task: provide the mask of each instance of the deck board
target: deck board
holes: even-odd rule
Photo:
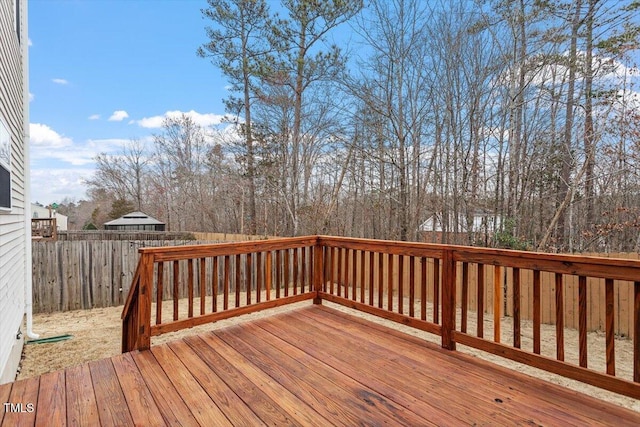
[[[456,352],[452,352],[396,330],[322,306],[310,306],[163,344],[141,352],[137,351],[0,386],[0,400],[21,404],[34,403],[35,412],[0,412],[0,425],[181,425],[408,425],[640,425],[640,414],[547,382]]]

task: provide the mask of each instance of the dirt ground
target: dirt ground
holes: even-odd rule
[[[121,349],[121,318],[122,307],[113,307],[48,314],[34,314],[34,331],[42,338],[68,334],[74,335],[72,339],[48,344],[29,344],[25,345],[18,379],[33,377],[44,373],[119,354]],[[609,392],[505,359],[459,345],[458,350],[496,363],[614,403],[627,408],[640,412],[640,401]],[[173,340],[185,336],[223,327],[310,304],[307,301],[300,303],[222,321],[152,338],[152,345]],[[626,339],[618,339],[616,343],[616,373],[626,379],[632,379],[633,342]],[[604,371],[605,364],[604,335],[600,333],[590,333],[588,346],[589,350],[589,367]],[[324,302],[325,305],[381,323],[433,342],[439,342],[440,338],[415,329],[329,303]],[[542,325],[542,354],[555,358],[555,326]],[[577,364],[577,331],[569,331],[565,332],[565,343],[566,361]],[[522,348],[531,350],[533,334],[529,323],[522,324]],[[511,318],[502,318],[502,342],[510,342]],[[493,337],[492,323],[485,319],[485,337]],[[475,331],[475,323],[470,319],[469,331]],[[171,313],[171,306],[166,306],[165,313]]]

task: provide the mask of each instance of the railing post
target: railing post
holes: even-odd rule
[[[151,322],[151,306],[153,282],[153,254],[141,254],[140,262],[142,267],[137,301],[138,305],[138,316],[136,325],[138,333],[136,347],[139,350],[146,350],[150,348],[151,338],[150,332]]]
[[[456,263],[453,254],[453,250],[449,249],[443,249],[442,284],[442,320],[441,329],[442,347],[451,350],[456,350],[456,344],[453,338],[453,334],[455,330],[456,300],[455,296],[456,286]],[[436,300],[433,304],[437,304]]]
[[[323,299],[319,296],[322,289],[323,277],[323,268],[324,260],[323,247],[318,241],[313,247],[313,280],[314,290],[316,294],[315,298],[313,300],[313,304],[321,304]]]

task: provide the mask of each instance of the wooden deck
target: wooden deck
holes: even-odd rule
[[[32,425],[239,425],[384,425],[640,425],[640,414],[525,375],[510,371],[460,353],[446,350],[405,334],[326,307],[314,305],[161,345],[140,352],[136,351],[37,377],[0,386],[0,402],[9,402],[0,413],[0,425],[5,426]]]

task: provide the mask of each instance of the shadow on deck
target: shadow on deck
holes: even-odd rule
[[[0,386],[0,402],[9,402],[0,413],[1,426],[34,425],[240,425],[443,425],[640,425],[640,414],[522,374],[508,370],[458,352],[453,352],[398,331],[319,305],[313,305],[218,330],[71,368]]]

